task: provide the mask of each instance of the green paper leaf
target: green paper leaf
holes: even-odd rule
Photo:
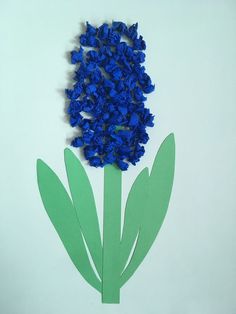
[[[141,222],[143,214],[145,214],[145,204],[147,197],[149,179],[148,168],[144,168],[138,176],[132,186],[127,199],[125,213],[123,230],[121,244],[121,254],[120,258],[121,268],[121,273],[122,273],[130,255],[131,251],[136,239],[139,232]]]
[[[101,279],[102,276],[102,245],[98,219],[94,197],[91,185],[88,177],[78,158],[74,154],[70,149],[65,149],[64,156],[69,185],[74,206],[75,206],[83,235],[97,271]]]
[[[38,184],[42,200],[49,217],[66,249],[72,261],[85,280],[92,286],[99,291],[101,291],[101,285],[92,268],[88,257],[85,245],[83,240],[77,215],[74,207],[69,196],[61,182],[57,176],[42,160],[37,160],[37,172]]]
[[[175,150],[174,135],[170,134],[163,142],[156,156],[149,179],[149,188],[147,201],[138,238],[134,252],[130,262],[121,277],[121,287],[130,278],[143,260],[153,243],[159,231],[165,217],[169,202],[173,183],[175,159]]]

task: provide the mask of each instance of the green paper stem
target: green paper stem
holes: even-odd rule
[[[120,251],[121,217],[121,188],[122,172],[117,168],[109,165],[104,168],[104,212],[103,235],[103,267],[102,290],[102,303],[119,303],[120,299]]]

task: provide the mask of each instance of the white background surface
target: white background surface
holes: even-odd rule
[[[1,0],[0,5],[0,107],[1,121],[0,126],[1,148],[0,179],[1,196],[0,205],[0,312],[4,314],[94,314],[106,313],[123,314],[236,314],[235,291],[236,287],[235,222],[235,151],[236,77],[235,72],[236,34],[236,1],[123,1],[91,1]],[[81,23],[87,20],[97,25],[113,19],[130,23],[139,22],[139,30],[148,44],[146,68],[157,86],[157,91],[148,97],[147,105],[156,116],[156,127],[149,131],[151,139],[146,146],[146,154],[137,167],[132,167],[124,176],[124,200],[133,181],[143,167],[151,166],[156,152],[163,139],[171,132],[175,133],[177,150],[175,183],[168,213],[154,246],[139,269],[121,290],[121,305],[101,305],[99,294],[86,284],[71,262],[45,212],[37,189],[35,166],[36,158],[42,158],[66,181],[63,160],[63,151],[74,132],[65,121],[62,91],[68,84],[68,75],[73,69],[66,59],[66,53],[75,47],[75,36],[81,32]],[[94,188],[101,217],[102,203],[102,171],[85,166]]]

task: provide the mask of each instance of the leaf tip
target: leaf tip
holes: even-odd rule
[[[140,175],[142,172],[143,175],[148,177],[149,175],[149,169],[150,168],[146,167],[141,171]]]
[[[42,167],[45,165],[45,164],[42,159],[37,159],[36,161],[36,165],[37,171]]]
[[[169,149],[173,151],[174,153],[175,151],[175,138],[174,133],[170,133],[164,140],[161,145],[159,149],[159,151],[164,150],[169,150]]]
[[[68,156],[72,154],[71,150],[69,148],[65,148],[64,151],[64,157]]]
[[[174,143],[172,144],[175,144],[175,137],[173,132],[171,133],[167,136],[165,140],[168,140]]]

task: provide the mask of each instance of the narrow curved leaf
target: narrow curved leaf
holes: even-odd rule
[[[61,182],[57,176],[42,160],[37,160],[37,172],[38,184],[42,200],[49,217],[66,249],[72,261],[85,280],[92,286],[99,291],[101,291],[101,284],[94,272],[91,266],[82,236],[77,215],[69,196]]]
[[[94,197],[91,185],[87,175],[78,158],[74,154],[71,150],[65,149],[64,155],[67,174],[69,185],[74,206],[75,206],[83,235],[97,271],[101,278],[102,272],[102,245],[98,219]]]
[[[139,231],[142,218],[142,215],[145,214],[145,206],[147,198],[148,184],[149,176],[148,172],[148,168],[144,168],[141,172],[137,177],[132,186],[127,199],[125,213],[123,230],[121,244],[120,262],[121,264],[121,273],[122,273],[127,262],[131,251],[134,244]]]
[[[148,196],[145,213],[142,220],[139,236],[136,245],[133,255],[129,264],[121,277],[121,286],[130,278],[143,260],[153,243],[159,231],[165,217],[169,202],[173,183],[175,160],[175,150],[174,135],[170,134],[163,142],[156,156],[149,179],[149,187]]]

